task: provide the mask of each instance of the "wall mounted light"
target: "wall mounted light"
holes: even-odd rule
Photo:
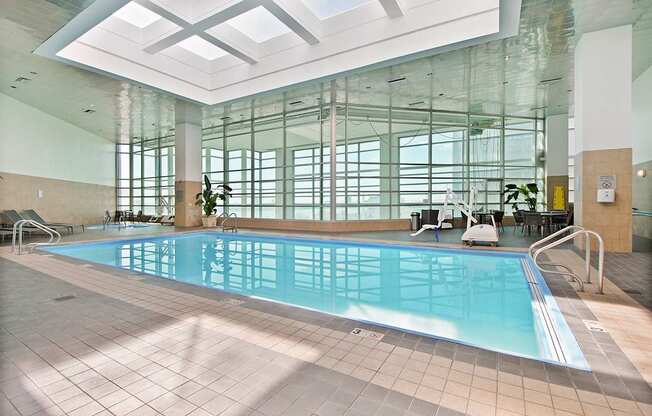
[[[638,169],[636,173],[638,177],[642,177],[642,178],[647,176],[647,172],[646,169]]]

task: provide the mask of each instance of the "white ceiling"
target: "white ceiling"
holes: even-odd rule
[[[505,40],[490,42],[380,69],[350,74],[347,81],[351,100],[386,102],[392,97],[393,105],[416,103],[429,94],[429,87],[435,92],[432,107],[445,110],[504,112],[508,114],[529,115],[568,111],[569,105],[567,90],[571,89],[573,48],[579,33],[628,23],[634,23],[634,77],[652,64],[652,0],[523,0],[518,35]],[[113,141],[128,141],[132,137],[156,137],[169,134],[174,125],[174,96],[136,83],[116,79],[61,63],[32,54],[33,50],[88,6],[92,0],[0,0],[0,92],[94,133]],[[313,105],[320,85],[308,83],[299,87],[255,97],[255,114],[269,114],[282,108],[283,96],[289,101],[305,101],[292,108]],[[251,99],[245,99],[222,105],[204,107],[204,125],[219,124],[221,116],[228,112],[236,117],[250,113]],[[392,74],[405,74],[407,80],[389,88],[386,81]],[[540,80],[560,78],[560,81],[540,84]],[[29,81],[15,82],[18,77],[31,78]],[[423,81],[430,72],[434,74],[431,81]],[[81,112],[87,108],[94,108],[94,114]],[[181,3],[174,0],[167,3]]]
[[[141,83],[200,103],[212,105],[373,66],[386,65],[429,54],[512,36],[517,33],[521,0],[355,0],[188,0],[181,2],[158,0],[96,0],[36,49],[36,54]]]

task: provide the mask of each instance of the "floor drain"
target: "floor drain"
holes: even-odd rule
[[[383,338],[384,334],[359,328],[354,328],[350,333],[350,334],[358,336],[365,338],[372,338],[377,340],[381,340]]]
[[[72,295],[69,295],[65,296],[59,297],[52,299],[57,302],[71,300],[76,298],[76,296]]]
[[[608,332],[602,325],[599,321],[587,320],[583,320],[584,323],[588,330],[594,332],[599,332],[604,333]]]

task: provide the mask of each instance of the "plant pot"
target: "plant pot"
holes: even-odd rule
[[[203,227],[216,227],[216,223],[217,219],[215,216],[202,216],[202,221]]]

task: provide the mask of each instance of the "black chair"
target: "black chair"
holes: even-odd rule
[[[551,217],[551,231],[555,231],[560,230],[566,226],[568,222],[568,213],[563,214],[565,215],[555,215]]]
[[[513,214],[514,222],[515,224],[514,229],[514,233],[518,226],[520,226],[523,233],[524,229],[524,211],[522,210],[516,210]]]
[[[504,233],[503,219],[504,217],[504,211],[494,210],[492,214],[497,228],[499,227]]]
[[[528,229],[528,235],[530,235],[533,227],[543,236],[543,231],[544,223],[543,218],[541,214],[536,212],[524,212],[524,220],[523,225]]]

